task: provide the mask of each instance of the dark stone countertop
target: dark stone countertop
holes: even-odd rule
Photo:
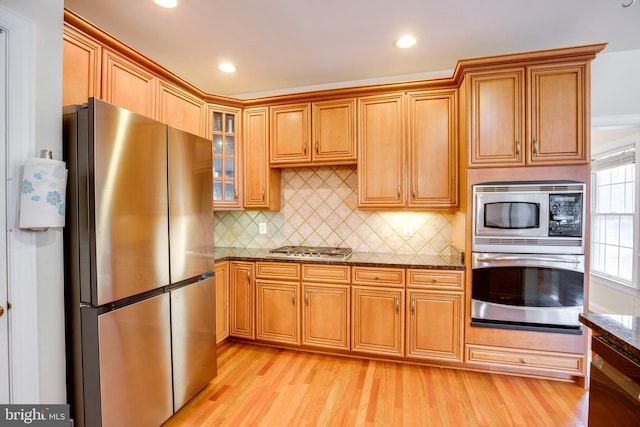
[[[640,316],[605,314],[584,313],[579,315],[579,321],[591,329],[595,334],[599,335],[636,358],[640,360]]]
[[[292,259],[270,256],[268,249],[218,247],[206,254],[218,261],[231,260],[252,262],[259,261],[271,261],[305,263],[318,263],[338,265],[381,267],[412,268],[465,271],[465,267],[463,259],[460,255],[445,257],[437,255],[422,255],[400,254],[355,252],[345,261],[321,259]]]

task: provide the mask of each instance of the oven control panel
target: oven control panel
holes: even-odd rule
[[[549,236],[559,236],[582,237],[582,225],[583,197],[582,193],[565,193],[561,194],[549,194]]]

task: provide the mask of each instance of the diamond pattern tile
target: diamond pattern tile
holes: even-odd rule
[[[214,241],[216,246],[225,247],[259,248],[268,249],[288,245],[331,246],[348,246],[359,252],[389,252],[402,254],[449,255],[453,229],[453,214],[446,212],[403,212],[363,211],[357,209],[357,178],[355,166],[334,167],[288,168],[282,170],[281,207],[280,212],[252,211],[223,211],[215,213]],[[412,224],[414,234],[409,237],[402,235],[406,224]],[[258,232],[260,223],[267,223],[267,234],[261,236]]]

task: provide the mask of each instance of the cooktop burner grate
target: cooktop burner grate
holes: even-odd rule
[[[341,260],[345,260],[352,254],[352,249],[344,247],[322,247],[300,246],[285,246],[270,250],[270,256],[277,257],[288,257],[332,259]]]

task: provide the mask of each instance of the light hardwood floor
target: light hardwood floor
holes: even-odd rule
[[[218,347],[218,375],[207,387],[168,421],[165,427],[186,426],[436,426],[442,427],[483,426],[499,427],[516,426],[586,426],[588,391],[576,384],[466,371],[354,359],[271,348],[242,343],[228,342]]]

